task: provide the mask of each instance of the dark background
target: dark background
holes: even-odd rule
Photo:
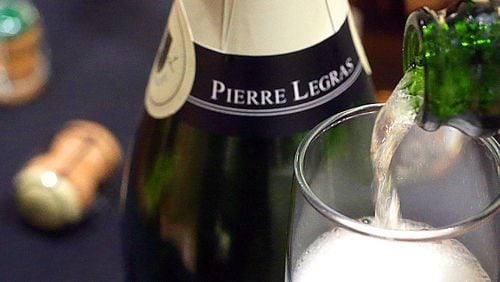
[[[13,197],[12,178],[30,158],[45,151],[52,138],[63,126],[65,122],[74,119],[87,119],[97,121],[109,128],[119,139],[125,151],[129,149],[138,122],[142,113],[143,97],[151,65],[165,25],[171,0],[35,0],[35,4],[39,9],[45,22],[46,40],[52,51],[52,76],[47,88],[37,99],[28,104],[14,107],[0,106],[0,281],[120,281],[124,279],[119,231],[120,225],[119,203],[121,168],[101,186],[100,195],[88,218],[77,227],[58,234],[43,233],[25,224],[18,216]],[[393,88],[401,75],[401,40],[405,14],[400,1],[382,1],[394,5],[387,10],[387,6],[360,5],[365,15],[363,37],[369,59],[372,64],[375,86],[380,90]],[[386,99],[381,93],[379,100]]]
[[[97,0],[93,1],[73,0],[39,0],[34,2],[41,12],[45,23],[46,39],[52,50],[52,76],[46,90],[35,100],[28,104],[15,107],[0,107],[0,281],[123,281],[123,274],[119,235],[119,195],[121,171],[117,171],[101,188],[101,195],[89,217],[82,225],[61,234],[49,234],[40,232],[23,223],[17,214],[13,196],[12,177],[31,157],[46,150],[52,138],[66,121],[74,119],[87,119],[101,122],[117,136],[125,150],[129,147],[142,111],[143,95],[155,53],[165,26],[170,0]]]

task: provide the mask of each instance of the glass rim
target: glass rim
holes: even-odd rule
[[[324,133],[330,129],[350,119],[361,116],[378,112],[384,104],[382,103],[375,103],[360,106],[343,111],[323,121],[306,134],[300,143],[297,149],[294,160],[294,176],[300,188],[301,193],[312,207],[326,218],[339,224],[343,227],[360,234],[386,239],[405,241],[423,241],[444,239],[457,237],[466,233],[480,225],[500,211],[500,194],[485,208],[477,214],[460,221],[441,227],[431,229],[417,230],[397,230],[387,229],[370,225],[351,218],[334,209],[322,201],[314,192],[309,185],[304,175],[304,163],[305,157],[311,144]],[[484,144],[494,157],[497,169],[497,178],[500,173],[500,146],[494,137],[482,137],[478,139]]]

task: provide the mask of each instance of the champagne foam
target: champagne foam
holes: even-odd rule
[[[370,281],[399,282],[403,281],[414,282],[452,282],[463,281],[476,282],[491,281],[488,275],[468,249],[456,240],[445,240],[434,242],[405,242],[380,239],[358,234],[342,228],[336,228],[325,233],[309,246],[300,259],[292,275],[293,282],[329,282],[334,281],[343,282]]]

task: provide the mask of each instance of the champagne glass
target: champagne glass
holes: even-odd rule
[[[388,229],[374,223],[375,204],[372,183],[373,175],[370,154],[370,146],[373,124],[382,104],[372,104],[351,109],[338,114],[322,122],[305,137],[297,151],[294,163],[293,201],[290,223],[289,242],[287,258],[287,281],[299,282],[344,281],[499,281],[500,223],[495,215],[500,209],[500,149],[498,142],[493,138],[471,138],[452,128],[444,127],[435,132],[427,132],[414,125],[396,151],[391,162],[392,184],[400,199],[401,224],[396,228]]]

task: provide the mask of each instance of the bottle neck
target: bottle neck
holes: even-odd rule
[[[349,10],[348,0],[271,0],[261,1],[213,0],[209,1],[203,0],[176,0],[181,2],[185,10],[194,41],[203,47],[227,54],[259,56],[283,54],[301,50],[319,43],[338,32],[346,20]]]
[[[500,117],[499,100],[500,92],[497,75],[500,67],[498,53],[500,34],[500,25],[498,19],[498,6],[491,2],[485,3],[474,3],[470,1],[463,1],[448,10],[437,13],[426,8],[421,9],[411,14],[406,25],[404,47],[404,69],[408,70],[417,67],[422,68],[423,90],[422,94],[424,101],[420,110],[418,121],[425,130],[436,130],[441,124],[452,125],[470,136],[491,135],[498,130]]]

